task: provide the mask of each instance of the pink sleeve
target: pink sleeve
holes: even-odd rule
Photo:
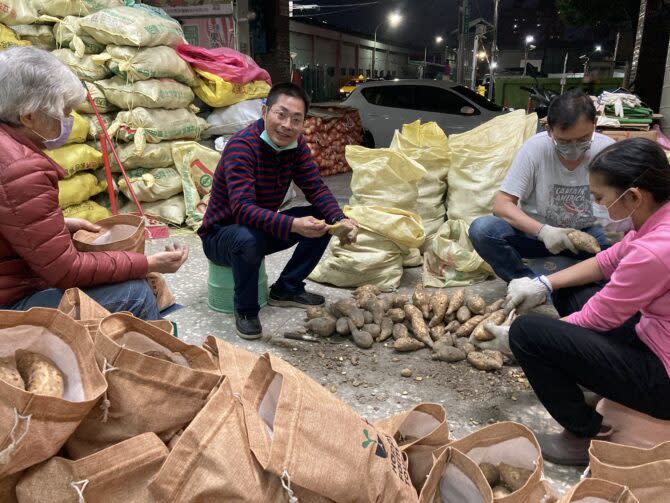
[[[623,251],[625,246],[635,234],[635,232],[629,232],[622,241],[616,243],[609,248],[597,254],[596,257],[597,262],[606,280],[609,279],[616,269],[622,257]]]
[[[620,261],[611,275],[607,284],[602,290],[593,296],[579,312],[574,313],[566,318],[567,322],[597,331],[604,332],[615,328],[621,325],[636,313],[643,309],[668,290],[668,270],[664,263],[653,252],[642,246],[629,244],[627,254]]]

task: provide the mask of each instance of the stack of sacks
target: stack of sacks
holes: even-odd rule
[[[0,51],[6,49],[13,47],[20,46],[28,46],[32,44],[28,41],[21,40],[18,34],[14,31],[8,27],[3,24],[0,24]]]
[[[31,45],[30,41],[22,41],[18,33],[12,30],[13,27],[23,25],[29,25],[36,22],[38,16],[35,4],[35,0],[0,0],[0,50],[15,46]]]

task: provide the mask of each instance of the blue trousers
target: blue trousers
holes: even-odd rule
[[[493,269],[497,276],[507,282],[517,278],[526,277],[535,277],[536,275],[528,266],[524,264],[522,259],[539,258],[552,256],[542,241],[537,238],[524,233],[514,228],[507,222],[501,218],[494,216],[484,216],[473,221],[469,230],[469,236],[475,250]],[[608,245],[607,239],[601,227],[593,226],[581,230],[594,236],[604,250]],[[594,255],[585,252],[575,254],[567,250],[558,255],[580,260],[584,260]]]
[[[280,240],[256,228],[244,225],[232,224],[220,227],[203,237],[203,247],[205,255],[215,264],[232,268],[235,285],[234,296],[235,311],[243,315],[256,315],[260,309],[258,302],[258,290],[259,268],[265,256],[290,248],[297,244],[296,250],[272,288],[277,293],[287,295],[304,293],[304,281],[316,266],[325,252],[331,237],[328,233],[319,238],[308,238],[291,232],[288,240]],[[319,220],[324,218],[320,211],[311,205],[291,208],[281,213],[299,218],[311,215]]]
[[[156,320],[161,319],[155,297],[151,288],[146,280],[132,280],[121,283],[103,285],[87,288],[80,288],[91,298],[111,312],[127,311],[139,318],[146,320]],[[4,306],[3,309],[23,311],[35,307],[57,308],[65,290],[51,288],[37,292],[18,301],[10,306]]]

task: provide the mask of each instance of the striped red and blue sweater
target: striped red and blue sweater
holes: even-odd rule
[[[302,134],[298,139],[297,148],[278,152],[264,142],[260,137],[264,129],[264,121],[261,119],[234,135],[227,144],[214,174],[210,199],[198,234],[203,237],[218,227],[233,224],[247,225],[261,230],[279,239],[288,240],[294,218],[277,212],[293,180],[309,200],[326,218],[327,222],[332,223],[345,216],[329,189],[323,182]]]

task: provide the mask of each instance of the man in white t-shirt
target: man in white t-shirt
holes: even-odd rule
[[[577,252],[567,235],[570,231],[578,229],[593,235],[603,247],[608,243],[601,227],[595,224],[588,182],[588,165],[593,157],[614,141],[595,131],[596,111],[591,99],[580,90],[571,90],[553,100],[549,108],[547,119],[547,131],[534,135],[519,150],[494,200],[493,215],[478,218],[471,225],[469,235],[476,251],[493,269],[498,276],[508,282],[516,278],[538,276],[521,260],[525,258],[539,258],[551,255],[563,255],[581,260],[592,256],[584,252]]]

